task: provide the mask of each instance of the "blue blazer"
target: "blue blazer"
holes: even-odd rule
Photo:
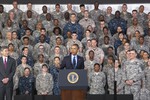
[[[65,57],[64,58],[61,64],[61,69],[65,69],[63,68],[70,69],[74,69],[74,67],[71,60],[71,55]],[[83,57],[77,55],[77,65],[75,69],[84,69],[84,61]]]

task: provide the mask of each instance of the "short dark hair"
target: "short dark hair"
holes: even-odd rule
[[[80,4],[80,8],[82,7],[86,7],[85,6],[84,4]]]
[[[60,36],[62,32],[60,27],[55,27],[53,28],[53,32],[55,35],[55,30],[58,29],[59,31]]]
[[[24,72],[27,68],[30,72],[31,71],[29,67],[26,67],[25,69],[24,67]]]
[[[42,66],[42,69],[45,65],[47,69],[48,67],[48,66],[45,62]]]
[[[55,7],[58,6],[60,7],[60,4],[56,3],[58,4],[55,4]]]
[[[92,51],[91,49],[89,52],[89,55],[91,51],[92,52],[94,53],[93,49]]]
[[[79,45],[78,44],[74,44],[71,46],[76,46],[79,50]]]
[[[23,51],[26,49],[30,49],[27,47],[23,47],[22,50]]]
[[[138,11],[134,9],[133,11],[132,9],[132,14],[134,12],[138,12]]]
[[[97,64],[100,68],[101,65],[99,63],[95,63],[94,66],[94,68]]]
[[[38,54],[38,59],[41,55],[44,59],[44,55],[42,54]]]
[[[8,48],[11,44],[14,48],[14,44],[13,43],[9,43],[8,46]]]
[[[3,49],[8,49],[8,46],[1,46],[1,51],[5,50]]]
[[[22,38],[24,39],[22,40],[27,39],[29,40],[29,37],[26,36]]]
[[[134,49],[130,49],[130,51],[134,51],[137,55],[138,54],[136,50]]]
[[[57,57],[60,61],[60,57],[56,56],[55,58],[54,56],[54,61]]]
[[[24,55],[23,56],[22,54],[21,59],[23,58],[27,58],[26,59],[28,58]]]

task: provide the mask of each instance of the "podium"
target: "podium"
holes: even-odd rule
[[[86,92],[88,87],[87,72],[84,70],[70,70],[66,69],[68,70],[61,70],[59,74],[59,86],[61,90],[61,100],[85,100],[86,98]]]

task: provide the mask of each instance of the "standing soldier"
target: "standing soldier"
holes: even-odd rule
[[[114,94],[114,81],[117,81],[116,86],[117,95],[118,94],[123,94],[123,91],[124,83],[122,79],[122,71],[120,67],[119,61],[117,60],[115,60],[115,64],[114,68],[113,68],[109,70],[107,79],[108,81],[109,92],[110,94]]]
[[[141,64],[139,63],[140,61],[135,57],[137,57],[137,53],[135,49],[131,49],[133,50],[130,50],[130,61],[126,61],[124,65],[123,76],[123,80],[125,83],[125,94],[133,94],[134,98],[134,100],[139,100],[139,92],[141,88],[141,83],[142,73]]]
[[[92,73],[94,72],[94,65],[96,62],[94,59],[94,55],[95,57],[94,52],[95,51],[90,50],[92,51],[89,51],[89,59],[84,62],[85,68],[83,69],[87,70],[87,74],[88,76]]]
[[[42,73],[39,74],[36,79],[36,86],[37,94],[40,95],[51,95],[53,93],[52,88],[53,90],[53,85],[54,81],[53,83],[53,78],[51,74],[49,73],[48,72],[48,65],[47,64],[43,64],[42,67]]]
[[[104,94],[105,92],[104,88],[106,83],[106,78],[104,73],[102,72],[101,71],[101,67],[99,63],[95,63],[94,66],[94,71],[90,76],[89,85],[90,89],[89,94]]]

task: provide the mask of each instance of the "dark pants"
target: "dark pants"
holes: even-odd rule
[[[6,100],[12,100],[13,87],[12,87],[2,86],[4,87],[0,87],[0,100],[5,100],[5,96],[6,96]]]

